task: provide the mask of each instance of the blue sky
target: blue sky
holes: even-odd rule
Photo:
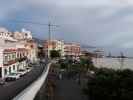
[[[37,22],[47,24],[50,20],[53,24],[57,24],[61,26],[57,28],[53,28],[52,34],[53,38],[63,39],[67,41],[75,41],[79,42],[83,44],[88,44],[88,45],[105,47],[120,48],[133,48],[133,1],[131,0],[0,0],[0,25],[1,27],[5,27],[10,30],[12,31],[19,30],[22,28],[26,28],[32,31],[34,35],[34,36],[38,37],[42,39],[47,38],[48,32],[47,26],[31,25],[32,24],[19,23],[11,22],[11,20],[21,20]]]

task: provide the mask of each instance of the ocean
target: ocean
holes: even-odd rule
[[[132,69],[133,71],[133,59],[125,58],[122,60],[119,58],[93,58],[93,62],[95,66],[99,68],[102,67],[108,68],[119,69]]]

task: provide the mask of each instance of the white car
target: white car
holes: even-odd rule
[[[95,74],[95,72],[93,71],[89,71],[90,74]]]
[[[19,79],[21,75],[22,74],[16,73],[10,73],[10,74],[6,76],[6,81],[10,81]]]
[[[27,71],[28,70],[22,69],[21,69],[16,72],[17,73],[22,74],[19,76],[23,76],[26,75]]]

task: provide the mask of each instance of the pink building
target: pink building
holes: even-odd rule
[[[64,53],[65,57],[71,57],[76,58],[80,56],[80,44],[74,43],[65,43],[64,46]]]
[[[24,48],[9,47],[2,47],[4,48],[0,48],[0,77],[4,78],[5,76],[10,74],[10,73],[18,71],[19,69],[23,69],[27,66],[26,62],[27,64],[27,56],[26,58],[27,54],[27,50]]]

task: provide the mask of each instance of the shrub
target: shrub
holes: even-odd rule
[[[84,89],[85,94],[88,96],[89,100],[114,100],[112,99],[121,100],[133,100],[133,71],[129,70],[130,69],[122,70],[115,70],[111,69],[101,68],[102,69],[98,69],[95,74],[94,77],[91,77],[88,82],[87,86],[88,87]]]

